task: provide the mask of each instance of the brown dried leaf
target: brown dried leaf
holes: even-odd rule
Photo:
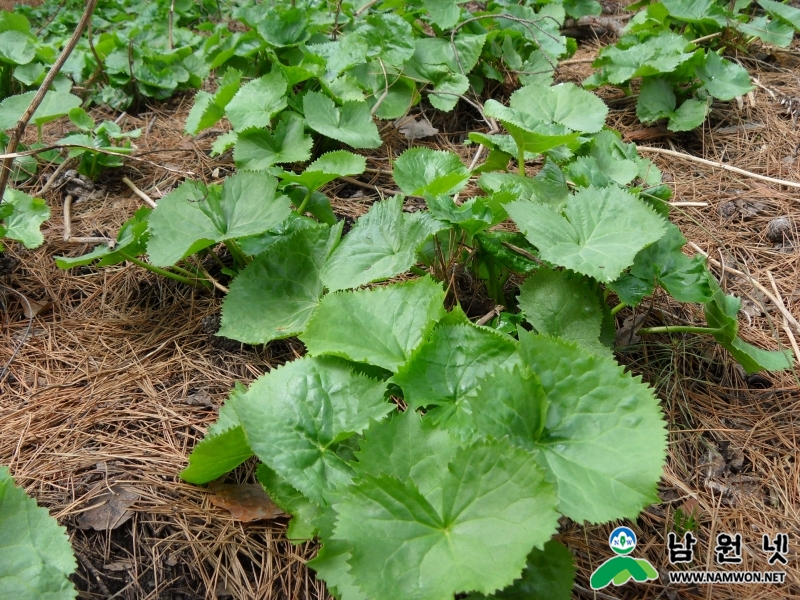
[[[103,568],[105,570],[115,572],[129,570],[133,570],[134,566],[134,561],[131,559],[122,559],[124,560],[115,561],[111,563],[104,565]]]
[[[400,124],[398,128],[402,135],[407,139],[412,140],[430,137],[437,134],[439,130],[431,125],[425,118],[418,120],[405,120]]]
[[[616,331],[615,347],[622,347],[637,344],[641,341],[641,337],[636,334],[648,316],[645,312],[641,314],[632,316],[625,319],[621,328]]]
[[[212,483],[208,489],[214,493],[208,498],[212,505],[228,510],[235,521],[248,522],[265,519],[271,519],[285,514],[269,497],[260,484],[230,484]]]
[[[51,308],[53,303],[49,302],[39,302],[28,298],[20,293],[19,296],[22,301],[23,313],[27,319],[31,319]]]
[[[205,390],[201,390],[177,401],[191,406],[214,407],[214,403],[210,395]]]
[[[139,493],[130,488],[118,484],[112,486],[109,491],[91,500],[88,509],[81,514],[78,520],[78,528],[83,529],[93,529],[101,531],[115,529],[131,518],[134,512],[128,509],[140,498]]]

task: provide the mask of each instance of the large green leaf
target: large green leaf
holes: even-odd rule
[[[250,447],[261,460],[314,502],[323,503],[325,494],[351,482],[352,469],[337,452],[340,443],[365,429],[371,421],[379,419],[390,412],[395,406],[384,399],[385,383],[353,372],[345,363],[336,359],[305,357],[286,364],[257,379],[245,395],[237,399],[235,407]]]
[[[68,114],[71,109],[80,106],[82,102],[80,98],[65,92],[48,91],[41,103],[34,113],[29,123],[39,126]],[[11,96],[0,102],[0,130],[6,130],[14,127],[29,106],[37,91],[32,91],[18,95]]]
[[[309,126],[319,133],[356,148],[376,148],[383,144],[371,115],[369,105],[365,102],[345,102],[341,108],[336,107],[331,99],[318,92],[308,92],[303,99],[304,114]]]
[[[341,176],[349,176],[362,173],[366,167],[366,162],[363,157],[344,150],[338,150],[324,154],[312,163],[301,174],[285,171],[278,174],[284,182],[298,184],[312,191],[317,189]]]
[[[672,72],[680,65],[692,57],[694,53],[683,51],[691,44],[684,37],[670,31],[666,31],[641,43],[633,43],[628,46],[619,45],[606,47],[601,53],[600,58],[594,63],[594,67],[602,67],[604,76],[610,84],[622,84],[635,77],[655,75]]]
[[[471,595],[466,600],[570,600],[576,571],[570,551],[556,540],[551,540],[541,549],[536,548],[529,554],[527,564],[520,579],[516,580],[513,584],[488,597],[481,595]]]
[[[287,10],[271,10],[257,23],[257,30],[260,36],[271,46],[280,47],[295,46],[307,40],[311,34],[309,30],[309,11],[304,8],[292,8]]]
[[[206,187],[199,183],[188,181],[160,200],[149,221],[151,235],[147,245],[148,254],[153,264],[161,266],[171,266],[181,259],[213,244],[227,240],[261,233],[278,225],[290,214],[289,198],[277,193],[277,182],[275,178],[262,173],[241,172],[226,179],[222,187],[213,185]]]
[[[450,461],[431,459],[417,452],[420,447],[431,446],[427,438],[441,435],[435,429],[420,427],[418,415],[410,411],[405,415],[369,429],[367,440],[376,440],[385,435],[391,436],[395,443],[391,454],[413,454],[414,459],[390,460],[390,466],[379,475],[364,472],[355,464],[358,480],[334,506],[338,516],[333,535],[334,540],[346,541],[351,545],[350,573],[354,581],[369,597],[387,600],[451,600],[454,594],[473,590],[489,593],[512,582],[522,571],[531,548],[543,546],[555,530],[557,523],[552,486],[545,481],[543,473],[526,452],[504,441],[475,443],[464,448],[456,448]],[[392,430],[403,427],[402,436]]]
[[[795,30],[800,30],[800,9],[790,5],[772,0],[758,0],[758,4],[771,15],[777,17],[793,26]]]
[[[379,14],[371,14],[367,16],[364,23],[358,27],[357,32],[366,42],[368,46],[367,55],[371,57],[379,57],[385,65],[402,66],[414,53],[415,49],[414,38],[411,27],[406,21],[396,14],[390,12]]]
[[[332,254],[322,273],[322,279],[328,289],[334,291],[356,287],[375,281],[386,279],[404,272],[415,264],[417,251],[426,239],[441,229],[441,225],[424,212],[403,213],[403,197],[398,195],[375,203],[367,214],[358,219],[354,227]]]
[[[404,400],[411,409],[438,406],[435,417],[440,423],[448,423],[448,427],[467,435],[471,424],[470,409],[465,398],[476,386],[480,378],[493,369],[500,366],[510,366],[519,362],[516,352],[516,340],[485,328],[467,324],[436,327],[429,340],[420,347],[390,381],[402,387]]]
[[[223,302],[221,327],[218,335],[252,344],[265,343],[272,340],[295,336],[303,331],[306,323],[322,297],[323,287],[320,273],[331,248],[338,240],[341,230],[341,224],[332,230],[325,226],[301,229],[275,243],[251,262],[231,284],[230,291]]]
[[[681,248],[687,243],[677,226],[668,222],[666,234],[658,241],[640,251],[636,256],[630,271],[611,284],[621,300],[627,304],[635,306],[646,296],[652,294],[655,284],[659,284],[677,300],[681,302],[704,303],[710,300],[712,295],[707,278],[707,271],[704,258],[699,255],[691,259],[681,252]]]
[[[124,262],[129,257],[138,257],[145,252],[148,235],[148,221],[152,209],[148,207],[142,207],[136,211],[133,217],[124,223],[118,232],[116,242],[113,249],[107,245],[100,245],[87,254],[76,257],[55,256],[56,263],[59,268],[64,269],[90,264],[97,260],[97,266],[108,266]]]
[[[731,100],[738,96],[742,96],[753,89],[748,71],[739,65],[722,58],[715,52],[711,51],[706,54],[705,61],[697,66],[695,70],[697,76],[704,84],[705,88],[712,97],[726,101]]]
[[[293,113],[283,113],[273,132],[260,128],[254,128],[243,131],[238,134],[234,152],[234,160],[238,169],[245,170],[265,171],[275,164],[307,161],[310,157],[313,141],[311,137],[305,134],[304,119]]]
[[[662,4],[667,8],[671,17],[682,21],[720,28],[726,26],[728,22],[726,12],[718,3],[713,0],[662,0]]]
[[[412,353],[428,335],[436,322],[444,316],[444,292],[440,284],[426,277],[408,282],[369,290],[336,293],[325,296],[300,337],[312,356],[330,354],[358,362],[365,362],[393,371],[408,360]]]
[[[311,501],[268,466],[262,463],[257,470],[257,477],[259,481],[266,490],[272,500],[284,511],[292,515],[292,520],[286,532],[286,537],[294,543],[311,539],[314,535],[316,528],[313,522],[319,511],[320,507]]]
[[[542,258],[550,262],[593,277],[601,282],[611,282],[633,263],[636,253],[647,245],[660,239],[666,231],[666,223],[655,212],[634,196],[615,186],[603,188],[588,187],[571,196],[566,205],[564,217],[551,207],[525,201],[517,201],[504,205],[509,214],[529,241],[539,249]]]
[[[45,508],[38,506],[35,500],[27,496],[23,489],[16,486],[6,467],[0,467],[0,597],[11,599],[30,599],[67,600],[76,598],[77,593],[68,577],[76,570],[77,564],[73,555],[66,529],[58,525]]]
[[[469,399],[477,426],[488,434],[497,437],[503,424],[512,441],[532,451],[557,487],[560,512],[576,521],[602,522],[623,518],[635,518],[644,507],[658,500],[656,486],[662,474],[666,448],[666,429],[658,402],[649,387],[627,373],[609,357],[592,356],[571,343],[520,331],[521,354],[524,362],[540,381],[545,396],[542,400],[535,386],[526,381],[525,370],[485,378]],[[544,410],[540,428],[518,416],[523,409],[532,415]],[[498,406],[497,397],[510,398]]]
[[[539,333],[558,337],[574,342],[592,354],[609,355],[611,351],[599,342],[603,314],[600,295],[581,277],[567,271],[556,271],[543,267],[526,279],[520,290],[519,305],[526,318]]]
[[[423,147],[415,147],[404,152],[394,161],[393,174],[395,181],[402,191],[409,195],[423,195],[452,194],[458,192],[466,186],[470,176],[470,172],[463,164],[457,155],[448,151],[438,151]]]
[[[9,30],[0,33],[0,62],[12,65],[24,65],[29,63],[36,57],[36,49],[30,37],[18,31]]]
[[[217,91],[212,95],[204,91],[198,92],[185,124],[185,131],[193,135],[216,124],[225,114],[225,109],[240,88],[242,73],[235,69],[228,69],[219,83]]]
[[[268,127],[274,115],[275,115],[287,106],[287,96],[288,82],[279,68],[274,68],[271,72],[242,86],[226,107],[226,114],[233,127],[237,132],[253,127]]]
[[[4,193],[3,203],[12,207],[11,213],[1,220],[2,237],[19,241],[27,248],[36,248],[44,242],[44,238],[39,226],[50,217],[50,211],[48,205],[43,199],[31,197],[23,192],[7,187]]]
[[[179,474],[184,481],[196,484],[203,484],[218,478],[235,468],[251,457],[253,453],[246,440],[235,409],[235,405],[247,390],[241,383],[237,382],[234,387],[224,405],[220,407],[217,422],[210,426],[205,436],[193,449],[188,459],[189,465]]]
[[[707,276],[712,293],[712,299],[704,305],[705,316],[709,327],[714,328],[713,336],[721,346],[724,346],[749,374],[762,370],[777,371],[791,368],[793,363],[792,351],[766,351],[745,342],[738,336],[738,315],[741,305],[741,299],[732,295],[726,295],[712,275],[708,272]]]

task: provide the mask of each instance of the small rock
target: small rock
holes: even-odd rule
[[[793,228],[791,220],[786,217],[778,217],[770,221],[767,227],[766,237],[770,241],[776,243],[783,242],[792,238],[793,236]]]

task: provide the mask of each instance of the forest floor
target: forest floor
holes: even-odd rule
[[[329,597],[303,563],[316,552],[313,544],[294,546],[285,539],[285,519],[243,524],[211,504],[209,490],[181,482],[177,475],[236,380],[245,383],[304,352],[296,338],[254,348],[214,337],[222,297],[159,278],[133,265],[59,271],[52,257],[85,253],[90,247],[63,242],[63,187],[44,194],[52,211],[42,248],[30,251],[12,243],[0,265],[0,365],[11,365],[0,381],[0,464],[11,464],[17,480],[68,529],[80,565],[75,579],[82,598],[165,599],[213,598],[311,600]],[[611,555],[607,539],[614,524],[586,527],[563,519],[558,538],[571,549],[578,569],[574,598],[633,600],[800,598],[800,466],[798,460],[800,385],[796,372],[748,376],[713,340],[694,335],[629,340],[617,357],[656,389],[669,423],[669,457],[659,491],[662,503],[648,507],[632,525],[640,541],[635,556],[648,559],[660,572],[661,580],[592,592],[587,579],[593,570]],[[675,192],[672,216],[696,251],[706,252],[726,291],[742,297],[741,336],[765,349],[793,348],[800,331],[775,305],[779,302],[800,321],[800,188],[776,184],[641,148],[642,155],[654,160]],[[773,53],[757,49],[739,60],[762,85],[740,101],[715,105],[703,128],[682,135],[640,125],[635,115],[635,99],[610,88],[598,91],[611,107],[607,123],[641,146],[672,150],[788,181],[800,182],[800,134],[780,98],[800,100],[800,51]],[[123,176],[157,200],[187,176],[217,182],[233,170],[231,155],[209,158],[212,135],[187,136],[181,132],[193,98],[186,94],[121,117],[123,129],[143,128],[136,155],[124,168],[109,171],[73,206],[72,235],[114,237],[118,228],[143,202],[121,182]],[[743,571],[787,571],[785,585],[669,586],[666,573],[681,567],[669,565],[666,538],[685,514],[696,521],[685,525],[699,538],[692,570],[726,570],[714,562],[715,537],[719,532],[743,535]],[[392,184],[381,172],[410,144],[392,122],[381,123],[384,145],[368,158],[369,173],[358,184],[335,182],[326,189],[340,218],[357,218]],[[440,130],[423,144],[456,152],[468,163],[476,147],[462,144],[467,133],[481,128],[471,108],[460,105],[452,114],[427,113],[424,102],[411,112]],[[701,309],[656,296],[651,303],[617,314],[618,327],[637,316],[652,324],[704,324]],[[558,69],[557,80],[579,82],[591,73],[590,60],[609,39],[583,39],[577,55]],[[789,533],[788,566],[769,565],[760,538]],[[67,120],[47,124],[44,141],[60,139],[68,130]],[[31,194],[40,190],[54,169],[46,168],[22,189]],[[254,464],[248,463],[231,474],[230,481],[253,481]],[[114,120],[121,116],[98,108],[92,116]],[[776,237],[776,218],[788,219]]]

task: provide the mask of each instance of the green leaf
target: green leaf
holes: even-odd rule
[[[303,332],[306,323],[319,302],[323,289],[320,273],[332,245],[336,242],[341,231],[341,226],[332,231],[325,225],[300,230],[278,241],[253,260],[233,281],[223,303],[221,327],[218,335],[251,344],[260,344],[276,339],[291,337]]]
[[[235,408],[250,446],[259,458],[309,499],[319,504],[324,502],[325,494],[351,482],[352,468],[337,452],[340,443],[366,429],[370,422],[382,418],[395,407],[384,399],[385,383],[353,372],[345,363],[332,358],[318,358],[304,357],[273,370],[256,380],[245,395],[237,399]]]
[[[304,42],[310,38],[308,10],[299,8],[292,8],[284,11],[272,10],[262,19],[258,22],[257,30],[260,36],[270,45],[278,48],[290,46],[295,46]]]
[[[636,112],[637,116],[642,122],[647,123],[653,122],[663,118],[670,118],[674,113],[676,105],[676,98],[671,85],[666,79],[655,77],[644,77],[636,107]]]
[[[548,158],[539,172],[533,178],[507,173],[487,173],[482,175],[478,184],[484,189],[491,192],[505,191],[510,193],[519,199],[531,200],[538,203],[549,204],[559,209],[565,205],[569,197],[569,190],[564,173],[552,159]]]
[[[495,213],[489,205],[490,199],[479,197],[474,197],[459,206],[455,204],[452,197],[444,195],[426,196],[426,202],[431,214],[437,219],[457,226],[471,235],[475,234],[493,225],[495,220]],[[503,209],[499,206],[494,206],[495,210],[504,213]]]
[[[437,109],[444,112],[448,112],[454,109],[460,97],[468,91],[470,83],[468,78],[464,75],[460,73],[449,73],[444,76],[435,78],[433,90],[428,93],[428,99],[432,106]]]
[[[576,571],[570,551],[563,545],[555,540],[551,540],[541,549],[535,548],[529,555],[522,577],[506,588],[488,597],[480,595],[471,595],[466,600],[570,600]]]
[[[376,289],[336,293],[325,296],[307,325],[306,332],[300,336],[311,356],[330,354],[358,362],[364,362],[393,371],[408,360],[412,353],[427,337],[436,322],[444,316],[444,292],[440,284],[427,277]]]
[[[39,198],[34,198],[20,191],[7,187],[4,193],[3,204],[7,204],[13,207],[13,211],[3,219],[3,237],[19,241],[27,248],[32,249],[38,247],[45,241],[39,226],[50,217],[50,210],[45,201]]]
[[[319,133],[356,148],[377,148],[383,143],[370,113],[369,105],[365,102],[345,102],[340,109],[335,106],[334,102],[319,92],[308,92],[303,99],[304,113],[309,126]]]
[[[332,254],[322,273],[324,285],[331,291],[353,288],[375,281],[386,279],[407,271],[416,261],[417,251],[426,239],[443,227],[424,212],[403,213],[403,196],[397,195],[385,200],[374,203],[367,214],[359,218],[354,227]]]
[[[335,41],[309,46],[309,50],[315,55],[324,58],[326,65],[325,79],[333,80],[346,70],[356,65],[365,63],[370,45],[357,33],[352,33],[341,37]]]
[[[739,65],[722,58],[715,52],[709,51],[706,55],[704,62],[696,67],[695,71],[698,78],[704,83],[704,87],[710,95],[721,100],[727,101],[743,95],[754,89],[748,71]]]
[[[738,30],[748,36],[753,36],[759,38],[765,43],[775,45],[782,48],[788,47],[791,43],[794,37],[794,26],[779,18],[770,19],[765,16],[760,16],[753,19],[746,23],[738,22],[734,22],[733,26]],[[779,3],[775,3],[781,6],[787,6]]]
[[[470,323],[462,325],[438,326],[433,332],[429,340],[421,346],[390,381],[402,387],[404,400],[411,409],[438,406],[438,415],[428,414],[463,437],[471,437],[472,422],[470,406],[465,399],[484,375],[497,367],[511,366],[520,362],[516,352],[516,340]]]
[[[263,173],[241,172],[226,179],[222,189],[214,184],[206,188],[200,183],[188,181],[160,200],[150,219],[150,238],[146,247],[150,258],[156,266],[171,266],[181,259],[218,242],[260,233],[278,225],[290,214],[289,198],[277,194],[277,180]]]
[[[366,161],[363,157],[344,150],[338,150],[324,154],[308,166],[303,173],[299,174],[285,171],[278,174],[284,182],[298,184],[312,191],[317,189],[341,176],[349,176],[363,173],[366,166]]]
[[[531,260],[530,256],[536,257],[537,253],[536,249],[532,247],[524,236],[520,233],[503,231],[485,231],[476,234],[475,239],[483,250],[504,267],[516,273],[523,274],[528,274],[535,271],[539,268],[539,262]],[[521,250],[527,254],[522,254],[514,250],[512,246]]]
[[[265,171],[275,164],[284,163],[303,162],[310,158],[313,141],[310,136],[305,135],[303,119],[294,113],[284,113],[272,133],[264,129],[258,128],[245,130],[239,133],[234,152],[234,159],[238,169],[243,170]]]
[[[187,134],[194,135],[205,129],[211,127],[219,121],[225,115],[225,111],[215,104],[213,96],[207,92],[203,91],[199,91],[194,98],[194,103],[187,117],[184,130]]]
[[[443,30],[449,29],[458,23],[461,12],[461,7],[457,4],[456,0],[421,0],[425,10],[422,14],[428,17],[429,20]]]
[[[624,269],[633,263],[636,253],[647,245],[660,239],[666,231],[666,224],[655,212],[634,196],[619,188],[613,186],[600,189],[593,187],[586,188],[571,196],[565,208],[566,218],[551,207],[524,201],[516,201],[506,205],[506,210],[529,241],[538,248],[543,259],[550,262],[593,277],[602,282],[610,282],[616,279]]]
[[[569,341],[573,341],[589,353],[605,356],[610,355],[610,350],[599,342],[603,316],[601,305],[601,296],[587,284],[583,278],[567,271],[556,271],[543,267],[527,278],[521,287],[518,300],[521,311],[525,314],[527,320],[541,334],[556,336]]]
[[[24,65],[31,62],[36,57],[36,50],[34,45],[29,36],[19,31],[10,30],[0,33],[0,62],[12,65]]]
[[[190,464],[179,474],[183,480],[195,484],[203,484],[218,478],[237,467],[254,454],[247,442],[235,411],[235,406],[247,391],[241,383],[237,382],[234,387],[224,405],[220,407],[218,421],[210,427],[202,441],[195,446],[188,460]]]
[[[316,527],[313,522],[319,511],[320,507],[312,502],[288,483],[287,481],[263,463],[258,466],[257,473],[257,478],[273,501],[284,511],[292,515],[292,519],[286,533],[286,537],[294,543],[312,539],[316,531]]]
[[[652,294],[655,284],[661,285],[672,297],[681,302],[702,303],[708,302],[712,296],[707,277],[707,271],[704,258],[700,254],[691,259],[681,252],[681,248],[686,244],[686,240],[677,227],[671,223],[667,223],[667,230],[664,236],[655,243],[643,249],[637,254],[629,273],[612,283],[611,287],[616,291],[622,302],[634,306],[640,303],[644,296]]]
[[[350,574],[357,585],[370,597],[388,600],[451,600],[454,594],[474,590],[489,593],[512,582],[520,573],[532,546],[542,547],[555,530],[557,524],[552,487],[544,479],[542,471],[525,452],[503,441],[473,444],[456,450],[451,461],[427,461],[421,469],[412,464],[407,476],[360,474],[357,482],[334,508],[338,515],[332,539],[349,542],[351,546]],[[406,416],[369,429],[367,440],[390,434],[397,442],[393,453],[408,453],[428,444],[428,435],[439,435],[435,429],[415,427],[402,436],[392,435],[392,429],[402,425],[404,420],[420,420],[410,411]]]
[[[790,5],[772,0],[758,0],[758,4],[771,15],[779,18],[787,23],[791,24],[795,30],[800,30],[800,9]]]
[[[287,100],[286,96],[288,84],[280,68],[274,68],[271,72],[242,86],[226,107],[226,114],[233,127],[237,132],[254,127],[268,127],[274,115],[287,107]]]
[[[13,75],[14,78],[22,83],[26,86],[33,86],[38,82],[43,81],[46,71],[45,67],[42,63],[32,62],[25,65],[18,66],[14,68]]]
[[[76,257],[55,256],[57,266],[62,269],[67,269],[90,264],[99,259],[97,266],[108,266],[124,262],[129,257],[137,257],[145,253],[147,240],[149,235],[148,228],[148,220],[152,210],[148,207],[142,207],[136,211],[133,217],[124,223],[117,234],[116,243],[112,249],[107,245],[101,245],[96,247],[90,252],[84,255]]]
[[[689,23],[694,23],[708,26],[721,28],[726,26],[728,21],[726,11],[713,0],[662,0],[662,4],[667,8],[671,17]]]
[[[690,43],[683,37],[670,31],[665,31],[641,43],[634,43],[628,47],[618,44],[604,48],[599,59],[595,62],[594,67],[603,67],[603,73],[608,82],[617,85],[622,84],[633,78],[641,76],[649,76],[672,72],[680,65],[693,57],[693,52],[683,52]]]
[[[396,183],[405,194],[412,195],[421,195],[454,194],[465,188],[470,176],[469,168],[465,167],[457,155],[448,151],[438,151],[423,147],[417,147],[405,151],[394,161],[393,174]]]
[[[709,103],[705,101],[693,99],[688,99],[679,107],[671,117],[667,127],[671,131],[688,131],[694,129],[702,124],[709,109]]]
[[[82,107],[75,107],[69,111],[68,115],[71,122],[77,127],[83,131],[93,131],[96,125],[94,120]]]
[[[211,147],[211,156],[218,156],[224,153],[232,147],[234,146],[238,138],[236,131],[229,131],[216,138]]]
[[[515,419],[508,422],[511,441],[531,450],[556,486],[560,512],[575,521],[596,523],[623,518],[635,518],[644,507],[658,500],[656,486],[662,474],[666,451],[666,431],[662,413],[651,389],[638,378],[631,377],[610,357],[592,356],[571,343],[520,331],[521,354],[524,362],[540,380],[545,396],[546,416],[543,429],[538,435],[521,435],[526,430],[512,412],[498,414],[491,407],[500,391],[498,378],[486,378],[470,398],[473,414],[495,416],[490,431],[496,435],[497,420],[505,414]],[[535,391],[519,382],[508,390],[518,395],[526,393],[531,402],[537,403]],[[482,403],[486,408],[477,410]]]
[[[30,123],[39,126],[68,114],[71,109],[80,106],[82,102],[80,98],[69,93],[48,91],[43,100],[31,118]],[[37,92],[32,91],[22,94],[8,97],[0,103],[0,130],[6,130],[14,127],[27,109]]]
[[[316,227],[319,223],[313,219],[308,217],[298,215],[293,211],[287,219],[277,226],[261,234],[240,238],[237,242],[244,253],[248,256],[255,256],[260,254],[279,241],[287,237],[300,229]]]
[[[57,523],[45,508],[38,506],[35,500],[27,496],[23,489],[16,486],[6,467],[0,467],[0,598],[66,600],[76,598],[77,593],[68,577],[76,570],[77,566],[65,528]]]
[[[400,67],[414,54],[415,49],[414,38],[411,27],[406,21],[396,14],[390,13],[372,14],[366,17],[364,24],[360,25],[356,31],[368,44],[368,57],[380,57],[384,64]]]
[[[332,226],[337,223],[337,218],[330,203],[330,199],[324,194],[320,192],[313,191],[306,205],[305,212],[309,213],[315,217],[319,222]],[[308,189],[301,186],[296,186],[289,190],[288,194],[294,207],[300,207],[308,194]]]
[[[567,15],[576,19],[584,16],[595,15],[600,15],[602,11],[601,5],[595,0],[565,0],[563,3]]]
[[[705,316],[708,326],[715,329],[713,335],[717,342],[729,351],[732,356],[738,361],[748,374],[754,373],[761,370],[776,371],[790,369],[793,364],[793,357],[791,351],[766,351],[745,342],[738,337],[738,315],[741,305],[741,300],[733,295],[726,295],[712,275],[708,272],[708,280],[713,295],[712,300],[704,305]]]

